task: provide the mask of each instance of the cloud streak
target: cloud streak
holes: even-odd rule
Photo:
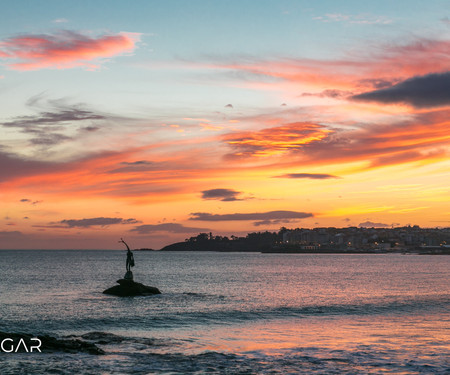
[[[68,219],[62,220],[58,223],[65,225],[70,228],[75,228],[73,227],[82,228],[89,228],[93,226],[98,226],[105,227],[110,225],[119,224],[135,224],[140,222],[133,218],[128,219],[118,218],[97,217],[97,218],[73,219]]]
[[[151,161],[143,160],[132,162],[121,162],[119,167],[107,172],[112,174],[117,173],[139,173],[158,170],[163,168],[163,166],[157,163]]]
[[[385,16],[380,16],[368,14],[352,14],[332,13],[328,13],[323,16],[314,17],[313,19],[327,23],[330,22],[342,22],[352,24],[368,25],[381,24],[391,24],[393,20]]]
[[[102,113],[89,109],[83,104],[74,104],[66,103],[66,99],[47,100],[42,104],[43,94],[39,94],[32,97],[27,100],[26,105],[33,108],[47,108],[37,114],[22,116],[17,116],[7,121],[0,122],[0,127],[17,131],[28,135],[28,141],[33,146],[56,146],[63,143],[76,143],[80,138],[95,137],[97,131],[106,126],[119,120],[125,120],[123,118],[106,113]],[[51,149],[48,147],[41,147],[38,153],[42,154],[42,148],[47,152]],[[24,137],[20,135],[18,138],[23,141]]]
[[[286,174],[278,176],[275,176],[275,178],[281,178],[300,179],[337,179],[341,177],[339,177],[334,175],[326,174],[321,174],[301,173],[289,173],[291,174]]]
[[[64,166],[57,163],[45,162],[21,158],[13,154],[0,151],[0,182],[11,180],[21,177],[37,175],[49,173],[57,173],[64,170]]]
[[[370,221],[365,221],[367,222],[360,223],[358,226],[358,227],[363,228],[373,228],[371,227],[386,228],[391,227],[391,225],[383,223],[372,222]]]
[[[302,219],[311,217],[315,216],[311,213],[291,211],[268,211],[270,212],[252,213],[244,213],[222,214],[200,213],[202,212],[192,213],[189,220],[204,221],[240,221],[263,220],[272,220],[295,219]]]
[[[105,116],[86,110],[79,109],[74,107],[52,112],[42,112],[38,115],[32,116],[20,116],[11,121],[1,123],[2,126],[6,127],[25,128],[23,129],[32,128],[36,126],[49,125],[60,125],[63,123],[68,123],[89,120],[101,120],[105,119]]]
[[[218,200],[226,202],[234,201],[243,200],[242,198],[238,198],[238,196],[242,193],[231,189],[209,189],[211,190],[206,190],[202,191],[202,199],[209,200]]]
[[[20,202],[25,203],[29,203],[33,205],[36,205],[43,202],[41,201],[33,201],[29,199],[25,198],[24,198],[20,200]]]
[[[92,37],[75,31],[61,30],[54,34],[24,35],[8,38],[0,42],[0,58],[6,60],[6,64],[9,68],[14,70],[25,71],[45,69],[68,69],[78,67],[90,69],[98,68],[104,59],[123,54],[130,53],[136,48],[136,44],[140,38],[140,34],[136,33],[122,33]]]
[[[24,235],[23,234],[21,231],[0,231],[0,238],[20,237]]]

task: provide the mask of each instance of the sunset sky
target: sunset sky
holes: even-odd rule
[[[54,1],[12,1],[3,4],[0,26],[0,249],[122,249],[117,242],[122,236],[134,248],[145,247],[158,248],[205,231],[227,236],[282,228],[414,225],[425,227],[450,227],[450,2],[446,1],[237,1]]]

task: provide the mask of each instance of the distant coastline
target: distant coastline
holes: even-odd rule
[[[249,233],[244,237],[236,237],[216,236],[211,233],[201,233],[184,241],[168,245],[159,250],[155,250],[148,248],[136,249],[140,251],[200,251],[233,252],[286,253],[330,254],[401,253],[426,254],[441,254],[450,255],[450,228],[421,228],[417,226],[407,226],[394,228],[363,228],[353,227],[337,228],[333,227],[308,229],[303,228],[289,229],[283,227],[277,232],[259,232]]]

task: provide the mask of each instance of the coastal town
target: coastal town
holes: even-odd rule
[[[191,237],[182,242],[175,243],[164,247],[162,251],[251,251],[267,253],[387,253],[391,252],[402,253],[433,254],[450,254],[450,228],[422,228],[415,225],[389,228],[348,227],[340,228],[332,227],[287,229],[283,227],[277,232],[260,232],[248,233],[245,237],[231,236],[216,236],[211,233],[201,233],[195,237]]]
[[[297,246],[301,249],[322,250],[327,249],[334,250],[353,251],[376,252],[420,252],[441,253],[446,251],[450,251],[450,228],[422,228],[415,225],[411,226],[388,228],[374,228],[358,227],[336,228],[332,227],[326,228],[302,229],[287,230],[282,232],[282,244],[288,246]]]

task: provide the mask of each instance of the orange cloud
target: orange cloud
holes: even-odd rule
[[[193,186],[197,186],[204,178],[205,174],[210,176],[215,173],[217,163],[202,160],[201,150],[195,148],[178,153],[174,153],[166,149],[163,143],[146,147],[138,147],[120,152],[106,152],[88,155],[78,160],[57,163],[43,162],[20,158],[16,155],[0,154],[0,161],[6,161],[0,164],[0,171],[4,172],[0,181],[1,186],[4,191],[17,191],[23,189],[33,189],[42,195],[47,194],[55,197],[59,195],[83,197],[89,198],[93,196],[114,197],[136,200],[160,200],[162,195],[169,200],[178,195],[192,192]],[[152,154],[151,149],[158,146],[158,153]],[[200,190],[199,186],[193,190]],[[144,157],[152,160],[143,159]]]
[[[10,68],[14,70],[26,71],[44,69],[65,69],[77,67],[82,67],[90,69],[98,68],[101,59],[132,52],[140,38],[140,34],[136,33],[121,33],[114,35],[105,35],[95,38],[72,31],[63,30],[56,34],[26,35],[8,38],[0,42],[0,58],[7,60],[6,65]]]
[[[330,131],[321,125],[308,123],[293,123],[253,132],[246,132],[231,134],[224,137],[225,142],[236,150],[231,156],[265,156],[283,153],[301,147],[306,144],[324,139]]]
[[[256,131],[235,132],[224,136],[223,141],[232,149],[227,158],[249,159],[262,156],[266,157],[275,155],[279,157],[277,161],[278,165],[300,166],[348,162],[366,162],[369,168],[398,164],[415,161],[438,160],[448,156],[446,150],[450,142],[448,131],[449,122],[444,116],[450,112],[443,110],[436,113],[427,113],[417,114],[412,120],[390,124],[374,124],[346,129],[328,128],[323,125],[311,123],[293,123],[281,126],[271,127]],[[275,160],[267,160],[271,163]]]

